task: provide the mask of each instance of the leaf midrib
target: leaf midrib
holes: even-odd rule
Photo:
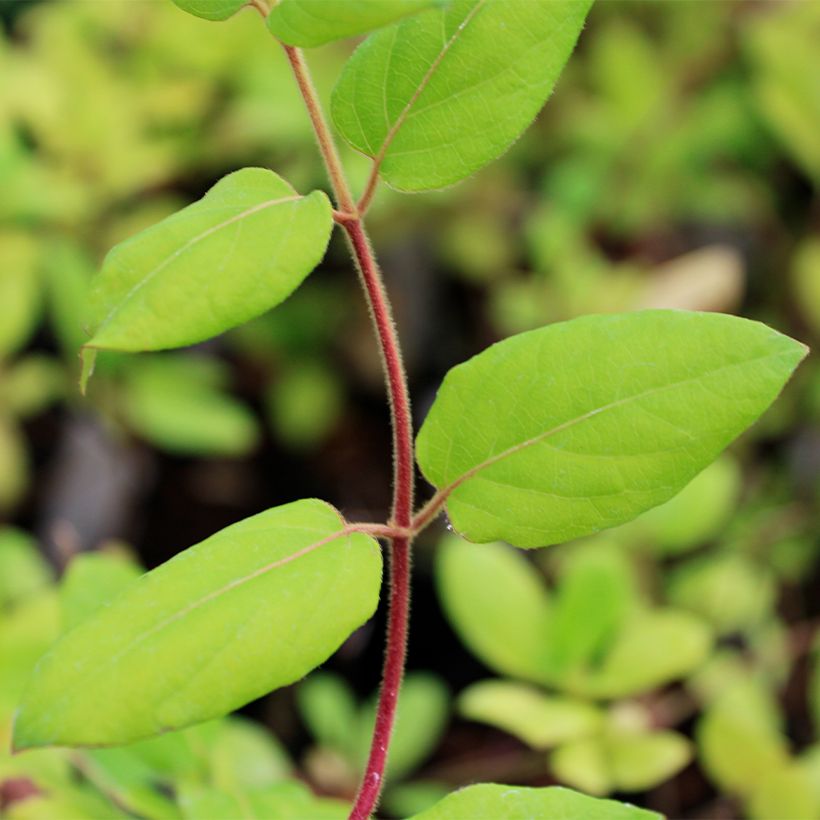
[[[441,496],[447,498],[460,486],[480,472],[497,463],[547,439],[603,413],[648,396],[685,385],[733,368],[744,367],[756,362],[784,356],[786,351],[782,351],[735,362],[712,369],[693,377],[679,380],[643,391],[603,405],[566,421],[546,431],[510,447],[495,455],[488,458],[471,468],[440,490]]]
[[[390,146],[407,119],[413,107],[430,82],[449,51],[467,28],[470,23],[489,0],[479,0],[464,18],[436,56],[415,90],[386,135],[378,153],[374,158],[374,166],[377,170],[384,160]],[[442,11],[443,16],[446,11]]]
[[[102,671],[115,664],[134,650],[138,645],[186,617],[192,612],[241,586],[278,568],[298,559],[339,538],[352,535],[354,531],[344,528],[304,547],[291,554],[263,566],[243,576],[234,579],[221,587],[194,601],[133,638],[120,652],[110,656],[101,664],[83,673],[61,692],[61,696],[55,700],[52,709],[56,708],[66,701],[81,683],[91,677],[95,677]]]
[[[199,243],[216,233],[248,217],[274,206],[303,199],[302,195],[297,194],[261,202],[207,229],[189,240],[165,258],[135,284],[118,303],[114,305],[110,311],[101,322],[95,333],[95,337],[99,335],[124,308],[136,294],[158,275],[163,270],[183,254]]]

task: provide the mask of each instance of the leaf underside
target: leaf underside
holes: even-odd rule
[[[450,488],[447,510],[456,529],[471,541],[503,540],[525,548],[562,542],[625,522],[672,497],[761,415],[776,397],[807,350],[801,344],[757,322],[721,315],[659,310],[617,315],[584,317],[515,336],[491,347],[448,373],[417,439],[417,458],[424,475],[437,488]]]
[[[177,7],[197,17],[211,21],[224,21],[231,17],[247,4],[249,0],[172,0]]]
[[[37,665],[14,724],[15,748],[51,745],[80,746],[122,744],[223,715],[274,689],[292,683],[322,662],[376,610],[381,576],[381,558],[377,543],[363,534],[345,534],[339,513],[320,500],[304,500],[271,509],[226,528],[145,575],[114,600],[65,635]]]
[[[332,41],[362,34],[384,26],[410,14],[432,5],[435,0],[344,0],[281,0],[273,8],[267,18],[267,25],[272,34],[282,42],[292,46],[307,47],[319,46]]]

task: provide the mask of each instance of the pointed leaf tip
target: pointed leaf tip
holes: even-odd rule
[[[85,396],[87,392],[87,386],[94,372],[97,354],[97,349],[86,346],[83,346],[80,351],[81,371],[79,385],[81,395]]]
[[[805,345],[760,323],[728,315],[668,310],[647,310],[632,313],[592,316],[555,324],[506,339],[448,373],[417,438],[417,458],[423,473],[434,486],[448,493],[447,510],[454,527],[469,540],[479,542],[503,540],[520,547],[545,546],[584,536],[628,521],[674,496],[771,405],[808,351]]]

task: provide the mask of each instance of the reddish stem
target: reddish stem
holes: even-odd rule
[[[393,434],[394,467],[392,524],[405,529],[411,525],[413,501],[414,478],[411,413],[405,373],[387,296],[361,219],[343,224],[357,262],[380,344],[390,400]],[[350,820],[367,820],[372,814],[382,789],[389,744],[394,724],[399,693],[404,671],[409,615],[411,537],[397,537],[392,540],[389,567],[389,609],[384,667],[373,737],[366,770],[350,816]]]
[[[409,531],[412,517],[414,481],[414,465],[411,412],[406,378],[389,301],[363,222],[351,195],[332,136],[326,122],[306,64],[299,50],[285,45],[285,50],[306,105],[340,210],[334,213],[334,218],[344,229],[357,264],[379,343],[390,401],[394,462],[392,515],[388,527]],[[390,543],[389,576],[389,607],[386,649],[382,681],[371,748],[366,770],[349,818],[353,820],[366,820],[372,815],[382,790],[388,749],[395,721],[398,698],[404,672],[409,614],[411,533],[393,536]],[[366,204],[372,196],[376,179],[368,184]]]

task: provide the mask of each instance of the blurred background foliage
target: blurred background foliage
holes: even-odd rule
[[[337,238],[325,262],[284,306],[248,325],[190,351],[138,357],[103,355],[87,400],[76,388],[87,282],[110,246],[200,196],[223,174],[248,164],[274,168],[301,190],[325,186],[309,127],[284,61],[252,12],[217,26],[187,16],[167,2],[12,2],[0,3],[0,529],[0,811],[9,818],[340,817],[355,788],[366,746],[381,658],[382,616],[353,636],[323,671],[246,709],[245,714],[123,749],[6,755],[14,707],[34,661],[59,633],[112,597],[138,573],[242,516],[304,496],[326,497],[352,518],[383,517],[389,502],[389,435],[379,365],[356,281]],[[578,543],[524,555],[501,544],[474,546],[433,530],[419,541],[410,660],[384,811],[398,817],[416,812],[455,786],[480,780],[533,784],[564,783],[592,794],[615,794],[678,818],[820,819],[820,645],[819,641],[820,365],[811,357],[764,420],[677,497],[624,528]],[[820,342],[820,4],[809,2],[614,2],[597,4],[581,43],[544,114],[504,159],[458,187],[416,198],[380,191],[369,219],[395,305],[419,422],[447,368],[507,334],[587,313],[662,306],[736,313],[761,320],[814,346]],[[310,52],[320,91],[327,96],[350,46],[343,43]],[[360,189],[369,163],[347,150],[344,156]]]

